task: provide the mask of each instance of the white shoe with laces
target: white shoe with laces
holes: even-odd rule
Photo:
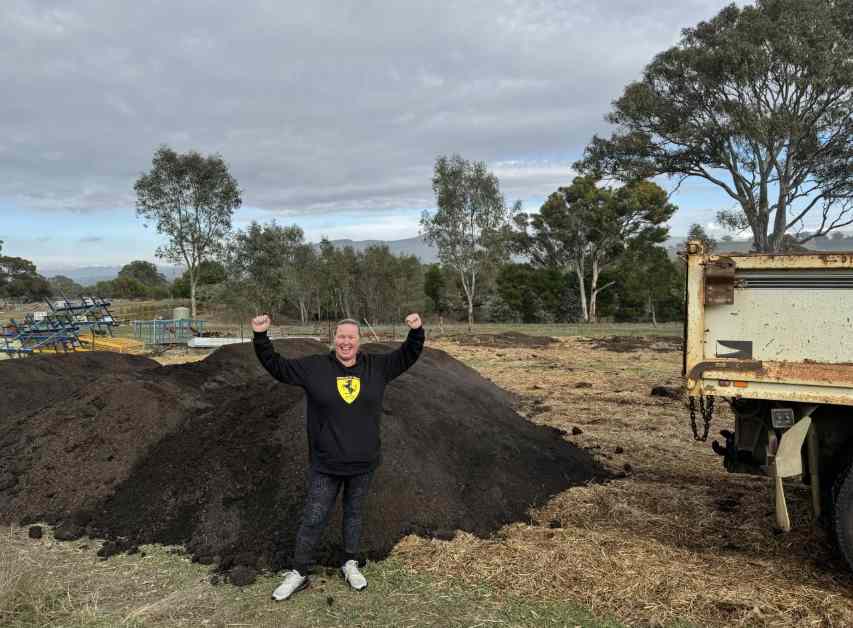
[[[363,574],[361,573],[355,560],[349,560],[342,566],[341,570],[345,579],[354,590],[361,590],[367,587],[367,581]]]
[[[285,600],[295,593],[307,587],[309,582],[307,577],[301,575],[297,570],[289,570],[285,575],[283,582],[272,592],[272,599],[279,601]]]

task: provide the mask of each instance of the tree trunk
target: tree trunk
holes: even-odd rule
[[[590,319],[586,296],[585,283],[582,269],[576,266],[575,269],[576,275],[578,279],[578,287],[582,312],[582,317],[585,323],[590,321]]]
[[[319,290],[316,295],[317,297],[316,301],[317,305],[317,319],[316,317],[317,325],[317,329],[320,330],[320,324],[322,320],[322,315],[321,296]]]
[[[599,272],[598,262],[594,259],[592,263],[592,272],[590,290],[589,321],[589,322],[593,323],[597,322],[597,298],[598,292],[597,287]]]
[[[785,206],[777,207],[774,219],[774,225],[771,240],[771,247],[773,252],[781,252],[784,244],[786,221],[787,223],[787,214]]]
[[[656,315],[654,301],[651,294],[649,292],[648,297],[648,309],[650,314],[651,320],[653,327],[657,328]]]
[[[753,227],[754,241],[753,247],[756,252],[770,252],[772,247],[770,240],[768,237],[769,216],[760,214],[756,216]]]
[[[462,281],[462,285],[465,292],[468,304],[468,331],[472,333],[473,329],[474,318],[473,311],[473,300],[475,292],[475,286],[476,276],[473,271],[472,274],[470,284],[468,281],[464,271],[460,270],[460,273]]]
[[[191,318],[195,320],[197,316],[196,307],[196,294],[197,278],[193,268],[191,266],[189,269],[190,281],[191,303]]]

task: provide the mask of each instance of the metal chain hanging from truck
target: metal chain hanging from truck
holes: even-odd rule
[[[700,437],[696,419],[696,408],[695,397],[690,396],[689,401],[690,419],[692,432],[695,440],[702,442],[707,441],[711,422],[713,416],[715,400],[714,396],[708,396],[700,395],[699,400],[699,409],[703,419],[703,432]]]

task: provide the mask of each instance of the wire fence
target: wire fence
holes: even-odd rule
[[[498,334],[510,332],[519,332],[531,335],[564,337],[569,336],[599,337],[604,336],[681,336],[683,331],[682,323],[663,323],[658,325],[630,323],[554,324],[488,323],[476,323],[470,333],[466,323],[442,323],[438,321],[427,320],[423,323],[431,339],[450,338],[476,334]],[[319,323],[304,325],[298,323],[288,324],[273,324],[268,333],[273,338],[300,336],[319,338],[323,341],[330,342],[335,330],[335,321],[323,321]],[[361,331],[362,341],[402,341],[408,332],[408,327],[403,324],[366,324],[362,321]],[[253,334],[249,321],[239,324],[223,324],[209,321],[205,328],[208,335],[250,339]]]
[[[133,336],[141,341],[146,345],[185,344],[193,337],[201,335],[205,332],[205,320],[175,319],[132,321]]]

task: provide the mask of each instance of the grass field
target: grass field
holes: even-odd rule
[[[684,402],[649,396],[652,385],[680,386],[680,353],[672,325],[660,338],[623,342],[607,326],[574,336],[565,328],[560,341],[547,347],[484,346],[463,335],[430,336],[429,345],[447,351],[516,395],[519,412],[535,422],[563,429],[567,440],[589,451],[617,477],[609,483],[572,488],[556,496],[524,521],[508,525],[490,539],[459,532],[451,541],[405,536],[388,560],[367,566],[370,587],[361,594],[351,593],[332,573],[318,578],[315,586],[289,603],[272,603],[268,597],[277,580],[270,574],[248,589],[210,585],[208,570],[162,548],[146,548],[146,555],[118,556],[102,562],[95,557],[98,541],[63,543],[26,538],[26,530],[11,527],[0,539],[0,626],[320,626],[853,626],[853,577],[810,518],[808,490],[795,484],[790,485],[793,532],[775,535],[770,486],[765,478],[728,475],[707,444],[692,441]],[[724,403],[720,404],[712,434],[732,423]],[[619,332],[649,336],[649,328],[635,327]],[[543,328],[515,327],[515,331],[542,333]],[[165,362],[198,357],[174,355]]]
[[[173,548],[146,546],[140,554],[114,557],[105,562],[97,559],[93,542],[58,543],[46,538],[36,542],[26,538],[26,530],[9,529],[0,543],[0,624],[11,628],[60,626],[99,627],[247,626],[340,627],[362,626],[385,627],[559,626],[616,627],[620,623],[598,620],[569,602],[536,601],[503,594],[485,585],[463,585],[430,575],[417,573],[396,558],[371,565],[364,571],[370,580],[369,589],[362,593],[351,592],[338,575],[330,572],[316,575],[310,588],[284,604],[271,601],[270,592],[280,582],[273,576],[264,577],[251,586],[240,589],[227,585],[212,586],[207,569],[188,560]]]

